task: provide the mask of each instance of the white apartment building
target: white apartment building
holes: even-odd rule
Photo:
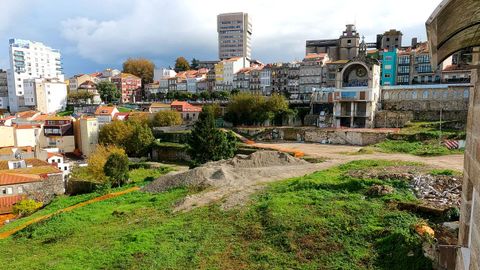
[[[12,112],[18,112],[21,108],[25,106],[24,95],[25,94],[23,81],[26,79],[45,78],[50,79],[56,79],[61,82],[65,81],[62,73],[61,62],[61,56],[59,51],[46,46],[42,43],[33,41],[17,39],[10,39],[9,44],[10,68],[7,73],[8,92],[9,100],[8,100],[11,113]]]
[[[236,58],[232,58],[225,60],[223,60],[223,82],[224,90],[232,90],[234,87],[234,76],[237,72],[246,67],[250,67],[250,63],[249,60],[243,57],[234,57]]]
[[[67,103],[67,87],[65,83],[61,81],[54,79],[46,79],[25,79],[23,84],[24,94],[24,105],[27,107],[35,107],[37,111],[47,114],[61,111],[65,110]]]
[[[271,91],[271,79],[272,71],[270,67],[269,66],[265,66],[260,72],[260,87],[264,95],[269,95]]]
[[[159,69],[155,69],[154,72],[154,76],[153,80],[156,81],[160,82],[163,79],[167,79],[173,77],[175,77],[177,73],[174,70],[165,68],[161,68]]]
[[[251,60],[251,44],[252,26],[247,13],[239,12],[237,13],[229,13],[219,14],[217,17],[217,29],[218,35],[219,57],[220,60],[236,57],[243,57]]]

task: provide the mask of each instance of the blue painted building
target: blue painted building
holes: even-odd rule
[[[388,51],[381,52],[382,54],[381,77],[381,85],[396,85],[397,67],[397,50],[393,50],[395,51]]]

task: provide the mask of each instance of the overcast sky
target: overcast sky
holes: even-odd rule
[[[347,23],[355,23],[360,34],[365,36],[367,41],[374,41],[376,34],[392,28],[400,29],[404,35],[404,45],[409,44],[412,37],[416,36],[422,41],[426,40],[425,22],[441,0],[334,0],[299,0],[291,1],[267,0],[113,0],[0,0],[0,68],[8,68],[8,39],[13,38],[29,39],[42,42],[51,47],[61,50],[64,70],[67,75],[99,71],[107,67],[120,68],[123,61],[129,57],[145,57],[150,59],[159,67],[172,65],[177,56],[184,56],[188,59],[215,60],[217,56],[216,14],[241,11],[249,13],[253,24],[252,47],[252,57],[266,63],[296,60],[302,60],[304,53],[305,40],[312,39],[338,38]]]

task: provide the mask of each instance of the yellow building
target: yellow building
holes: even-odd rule
[[[75,134],[77,150],[78,148],[82,154],[88,157],[94,152],[98,143],[99,124],[97,118],[91,117],[86,117],[78,119],[75,123]]]
[[[1,137],[0,143],[0,147],[4,147],[15,146],[15,138],[14,133],[15,135],[14,128],[15,127],[9,126],[0,126],[0,139]]]
[[[217,86],[222,86],[224,81],[224,62],[222,61],[220,62],[219,62],[214,66],[215,72],[215,81]]]

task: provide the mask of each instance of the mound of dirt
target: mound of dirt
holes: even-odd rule
[[[161,192],[175,187],[186,186],[194,186],[204,188],[214,186],[221,186],[243,182],[257,177],[259,173],[255,169],[262,168],[264,173],[268,172],[268,168],[279,167],[305,165],[310,163],[291,156],[285,153],[274,151],[259,151],[248,155],[237,155],[232,159],[213,162],[209,162],[201,166],[184,172],[162,176],[142,189],[147,192]]]

